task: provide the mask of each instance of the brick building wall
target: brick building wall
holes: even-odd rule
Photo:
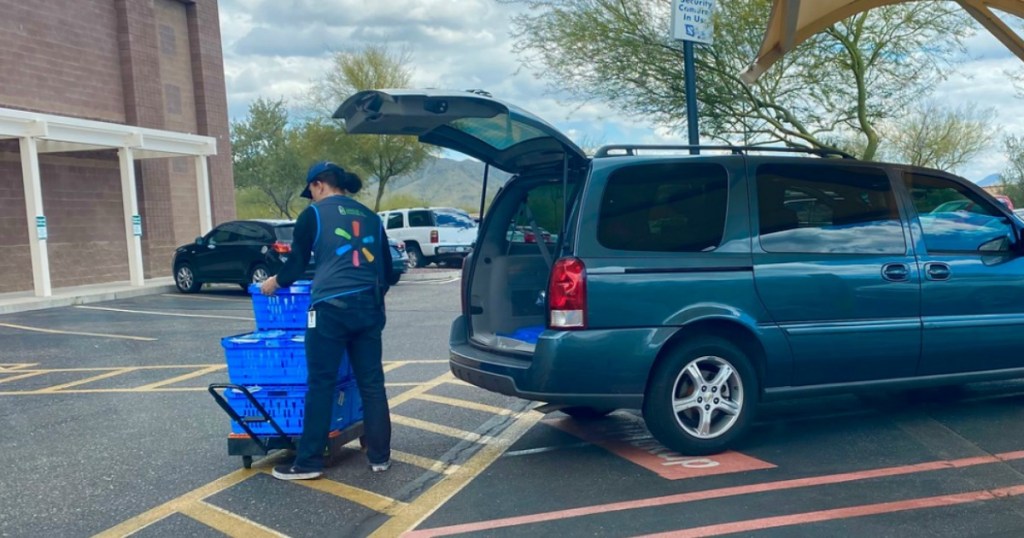
[[[0,106],[216,137],[218,154],[209,159],[213,223],[234,219],[234,184],[232,174],[217,0],[59,0],[0,0]],[[129,279],[117,155],[110,151],[41,156],[44,211],[48,219],[51,280],[55,287],[101,282],[123,281]],[[173,249],[200,234],[194,158],[144,159],[136,163],[137,190],[143,225],[143,259],[146,278],[169,276]],[[0,260],[0,270],[9,269],[20,276],[0,283],[0,292],[32,289],[28,233],[17,144],[3,143],[0,147],[0,242],[8,254]]]

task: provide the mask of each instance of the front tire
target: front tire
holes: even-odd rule
[[[202,283],[198,281],[192,268],[189,263],[181,263],[174,269],[174,277],[176,288],[183,293],[195,293],[201,289]]]
[[[657,440],[667,447],[684,455],[706,455],[718,453],[727,449],[746,432],[752,422],[759,391],[757,378],[749,359],[738,347],[723,339],[707,337],[695,340],[674,351],[656,366],[644,397],[643,414],[648,428]]]

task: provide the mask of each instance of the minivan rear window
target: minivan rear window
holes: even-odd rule
[[[722,241],[725,225],[727,206],[728,174],[721,165],[706,163],[657,163],[631,166],[616,170],[610,177],[602,199],[598,224],[598,241],[604,248],[626,251],[685,252],[701,252],[715,250]]]

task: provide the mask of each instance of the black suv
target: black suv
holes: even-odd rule
[[[295,221],[281,220],[240,220],[221,224],[202,237],[198,237],[193,243],[179,247],[174,255],[173,270],[175,284],[178,290],[184,293],[198,292],[204,283],[237,283],[245,290],[250,283],[261,282],[279,271],[290,254]],[[305,277],[312,279],[314,271],[312,263],[307,269]]]
[[[575,417],[596,417],[620,408],[639,408],[655,438],[676,451],[696,455],[726,450],[747,430],[760,403],[770,399],[884,388],[935,386],[1024,377],[1024,223],[972,182],[941,171],[895,164],[860,161],[838,152],[747,147],[701,148],[699,156],[635,146],[606,147],[591,158],[551,126],[517,107],[474,94],[392,90],[359,92],[337,110],[349,133],[418,135],[421,141],[460,151],[514,175],[490,204],[462,276],[462,310],[450,333],[451,370],[458,378],[492,391],[556,404]]]

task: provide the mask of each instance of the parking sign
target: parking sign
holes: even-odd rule
[[[673,0],[672,25],[672,35],[675,40],[691,41],[706,44],[711,44],[713,40],[713,22],[712,17],[715,5],[715,0]]]

